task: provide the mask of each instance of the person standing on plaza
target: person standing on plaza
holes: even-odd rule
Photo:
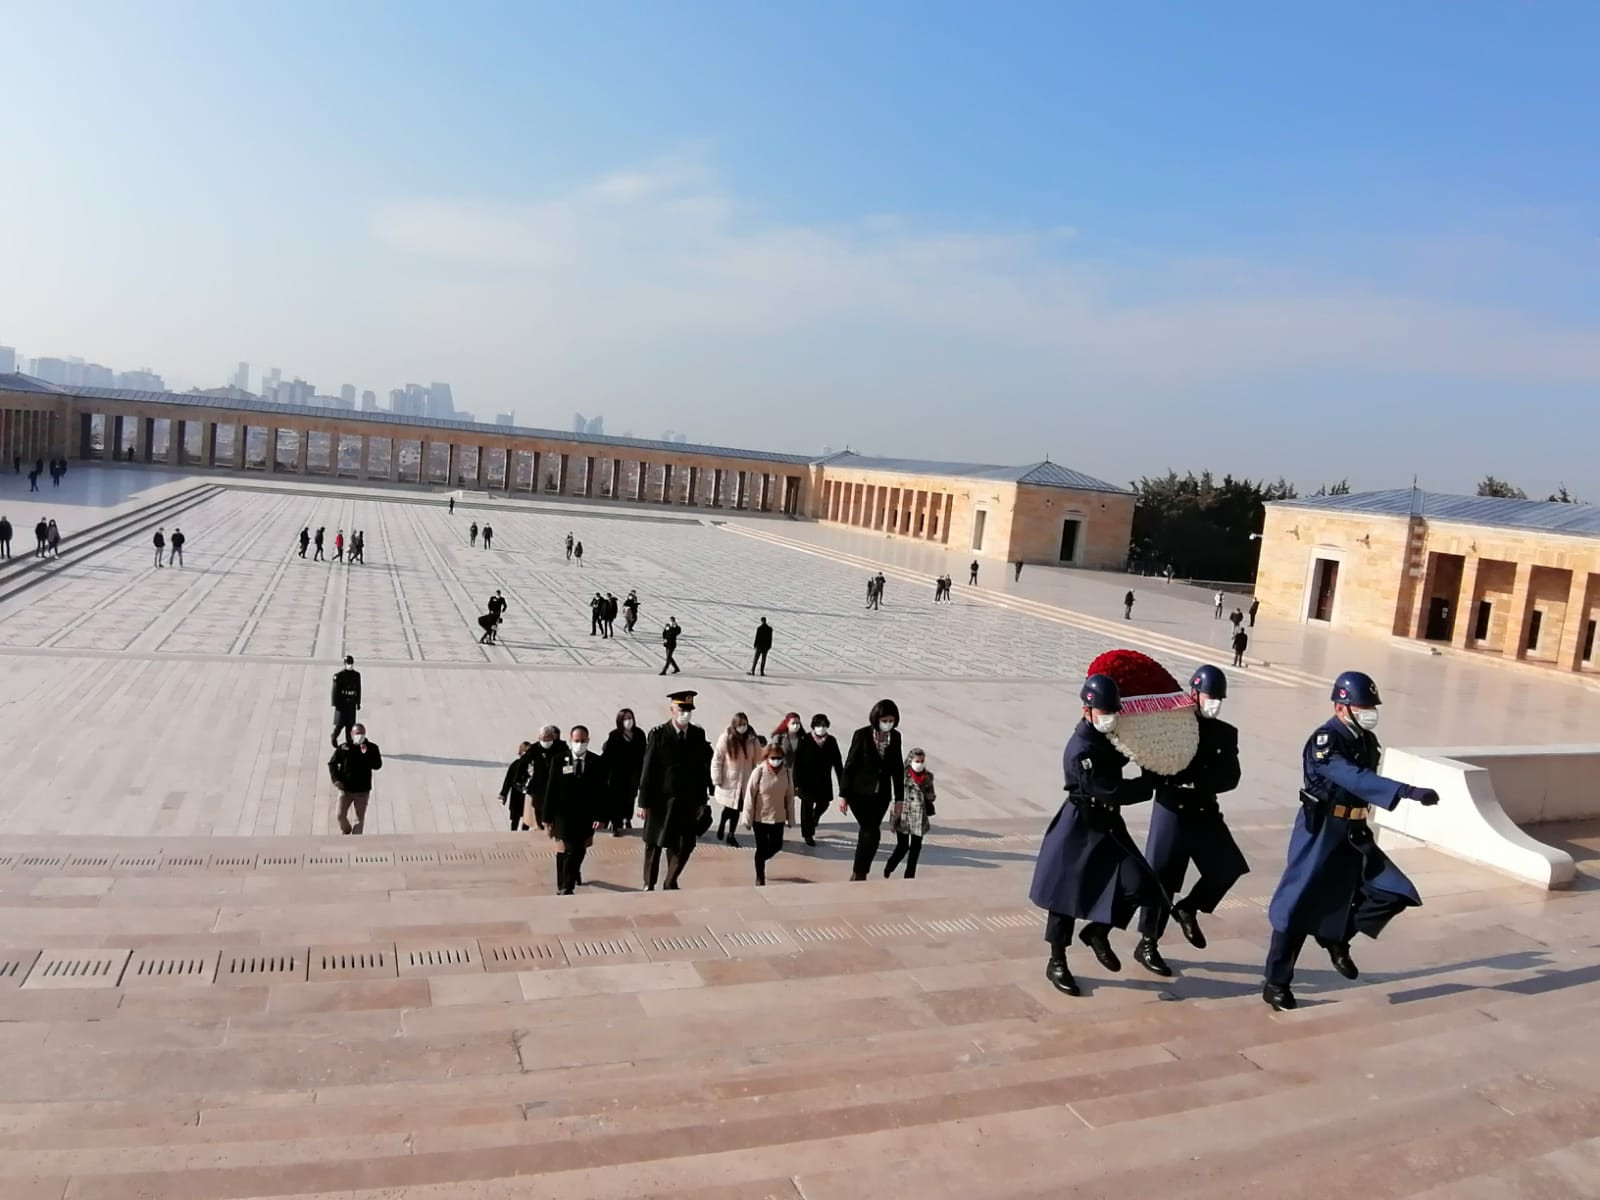
[[[13,528],[7,516],[0,515],[0,559],[11,559],[11,542],[13,535]]]
[[[1020,559],[1015,561],[1014,566],[1014,581],[1019,581],[1024,563]]]
[[[359,530],[354,533],[352,551],[352,560],[365,566],[365,535],[364,530]]]
[[[840,812],[855,817],[859,831],[853,862],[852,881],[866,881],[881,840],[881,826],[891,804],[903,802],[905,770],[897,705],[891,699],[882,699],[872,708],[867,725],[855,731],[844,764],[844,785],[841,793]]]
[[[1131,839],[1120,811],[1122,806],[1151,798],[1154,776],[1125,779],[1122,772],[1129,760],[1109,739],[1122,707],[1118,684],[1107,674],[1088,676],[1081,689],[1082,715],[1062,754],[1067,797],[1043,836],[1030,890],[1030,902],[1047,911],[1046,937],[1050,950],[1045,977],[1059,991],[1076,997],[1080,991],[1065,961],[1076,920],[1086,921],[1079,937],[1106,970],[1116,972],[1122,967],[1106,936],[1113,925],[1125,929],[1138,907],[1165,905],[1166,898],[1152,869]]]
[[[969,572],[969,586],[974,586],[978,584],[979,564],[977,560],[973,560],[970,565]]]
[[[480,644],[491,645],[498,644],[498,629],[501,622],[500,613],[492,609],[477,619],[482,631],[479,641]]]
[[[482,536],[483,548],[490,551],[492,544],[493,533],[492,526],[486,522],[482,528]]]
[[[885,866],[884,877],[889,879],[903,859],[906,865],[905,878],[909,880],[915,877],[923,841],[930,827],[930,820],[935,814],[936,793],[933,772],[926,766],[926,752],[919,747],[914,747],[907,756],[903,795],[904,800],[893,805],[890,814],[890,828],[896,837],[896,845]]]
[[[1435,790],[1406,784],[1377,774],[1383,750],[1374,733],[1381,701],[1375,682],[1363,672],[1341,673],[1332,686],[1333,716],[1314,731],[1302,750],[1303,784],[1284,871],[1267,910],[1273,932],[1264,971],[1263,1000],[1276,1011],[1298,1007],[1291,988],[1296,961],[1307,937],[1314,936],[1341,977],[1354,981],[1360,974],[1351,956],[1351,943],[1358,932],[1375,939],[1399,911],[1422,903],[1414,885],[1377,845],[1367,821],[1372,806],[1392,811],[1403,798],[1428,807],[1439,803]]]
[[[570,531],[566,536],[565,542],[566,556],[567,560],[571,561],[573,557],[574,547],[574,539],[573,535]]]
[[[1248,610],[1248,619],[1249,627],[1253,628],[1260,608],[1260,602],[1259,598],[1253,598]]]
[[[784,751],[786,763],[793,769],[798,752],[798,748],[804,737],[804,727],[800,715],[795,712],[789,712],[778,722],[771,735],[771,741],[781,746]]]
[[[634,631],[638,619],[640,604],[636,591],[630,589],[627,599],[623,603],[622,607],[625,615],[625,631],[631,635]]]
[[[170,564],[179,567],[183,567],[183,548],[187,540],[180,527],[176,527],[170,541]]]
[[[528,804],[524,811],[522,829],[529,828],[530,809],[534,828],[545,830],[544,802],[557,764],[565,760],[569,753],[568,746],[562,741],[559,727],[548,723],[540,729],[536,743],[529,750],[525,788]]]
[[[614,626],[619,610],[619,602],[614,594],[607,592],[605,599],[604,619],[605,636],[613,639],[615,635]]]
[[[556,844],[556,879],[558,895],[573,895],[581,880],[581,867],[596,830],[602,827],[607,795],[606,769],[603,754],[590,751],[590,733],[586,726],[576,725],[570,730],[566,757],[554,766],[545,800],[545,822],[550,837]]]
[[[1231,640],[1233,655],[1232,665],[1236,667],[1245,667],[1244,656],[1249,644],[1249,634],[1242,628],[1238,628],[1234,633]]]
[[[766,618],[762,617],[755,632],[754,641],[754,655],[749,674],[755,675],[759,666],[760,674],[764,677],[767,658],[773,643],[773,631]]]
[[[344,732],[348,738],[353,729],[361,703],[361,675],[355,670],[353,657],[346,655],[343,668],[334,675],[332,686],[332,703],[335,717],[331,740],[333,745],[337,748],[340,733]]]
[[[469,536],[471,547],[476,548],[479,532],[479,526],[475,520],[469,525]]]
[[[608,818],[614,837],[622,837],[626,829],[631,829],[635,800],[639,793],[646,739],[644,733],[638,729],[632,709],[624,708],[618,711],[613,729],[607,736],[603,752],[607,768],[607,782],[609,799]]]
[[[663,629],[662,639],[665,650],[665,662],[660,672],[661,675],[666,675],[669,667],[673,673],[679,673],[680,669],[675,659],[675,651],[681,632],[681,628],[678,624],[675,617],[669,617],[669,621]]]
[[[159,568],[165,566],[164,561],[166,542],[163,528],[159,527],[153,537],[152,542],[154,549],[155,567]],[[41,522],[41,528],[44,532],[41,538],[40,555],[42,558],[45,543],[48,535],[48,526]]]
[[[778,742],[765,747],[764,755],[749,773],[742,789],[745,825],[752,832],[755,845],[754,863],[757,886],[766,886],[766,863],[781,851],[785,828],[793,827],[795,790],[791,767]]]
[[[1131,620],[1131,614],[1135,601],[1135,594],[1131,589],[1126,592],[1123,602],[1125,611],[1125,620]]]
[[[35,529],[36,541],[35,558],[44,558],[47,547],[48,529],[48,523],[41,518],[36,524]],[[157,566],[161,565],[158,560]]]
[[[875,607],[881,608],[884,599],[886,586],[886,579],[880,571],[875,577],[876,587],[876,596]]]
[[[61,537],[56,521],[52,518],[48,521],[46,541],[49,557],[59,557],[59,548]]]
[[[876,577],[870,574],[867,582],[866,601],[865,608],[870,609],[875,608],[875,603],[877,592]]]
[[[1170,911],[1162,904],[1144,907],[1138,926],[1141,937],[1132,957],[1157,976],[1172,975],[1158,948],[1170,915],[1192,947],[1205,950],[1207,943],[1196,914],[1212,912],[1249,867],[1221,812],[1217,797],[1238,787],[1241,775],[1237,728],[1218,717],[1228,689],[1224,671],[1205,664],[1195,671],[1189,686],[1198,716],[1199,747],[1191,763],[1175,776],[1155,778],[1150,826],[1144,853],[1168,897],[1178,897],[1191,861],[1200,873],[1187,896],[1173,901]]]
[[[644,823],[643,883],[646,891],[655,891],[664,850],[667,862],[665,878],[661,880],[662,890],[679,890],[679,878],[693,852],[698,835],[709,825],[708,801],[714,790],[711,777],[712,750],[703,731],[692,723],[696,691],[686,690],[670,694],[671,718],[651,731],[647,739],[638,800],[638,814]]]
[[[373,785],[372,774],[382,767],[381,750],[375,742],[367,741],[365,725],[356,724],[351,731],[350,741],[341,746],[336,744],[329,765],[331,779],[340,796],[337,812],[337,822],[344,835],[361,835]],[[356,819],[353,824],[347,818],[353,807]]]
[[[311,536],[309,527],[303,527],[299,537],[299,549],[298,556],[304,559],[307,554],[307,550],[311,540]]]
[[[520,830],[525,810],[527,775],[530,764],[528,756],[532,746],[529,741],[521,741],[518,746],[517,755],[507,767],[499,794],[500,803],[508,809],[509,827],[512,832]]]
[[[1220,589],[1214,594],[1214,618],[1219,620],[1222,618],[1225,601],[1225,593]]]
[[[1240,607],[1236,606],[1234,610],[1229,614],[1229,621],[1232,626],[1235,633],[1239,631],[1243,625],[1244,621],[1244,612]]]
[[[834,800],[833,781],[837,779],[841,795],[845,785],[844,765],[838,742],[831,734],[827,714],[818,713],[811,718],[810,736],[801,739],[790,762],[800,803],[802,835],[806,846],[816,846],[815,836],[820,818]]]
[[[39,471],[36,469],[29,473],[28,477],[30,488],[30,492],[36,492],[40,490],[38,487],[38,479]]]
[[[573,557],[580,568],[583,564],[584,551],[582,542],[579,541],[574,544],[573,551]]]
[[[342,528],[336,532],[334,543],[335,554],[329,563],[334,562],[343,561],[345,557],[345,540]]]
[[[452,516],[455,508],[455,498],[453,494],[448,498],[448,512]]]
[[[589,604],[591,612],[591,627],[590,636],[598,636],[602,634],[603,617],[605,602],[601,593],[596,591]]]
[[[312,561],[325,561],[324,549],[325,527],[319,526],[315,533],[313,541],[315,551]]]
[[[753,768],[758,765],[761,745],[744,712],[734,714],[727,729],[717,738],[712,755],[711,773],[715,797],[721,809],[716,831],[716,838],[737,849],[736,831],[745,788]]]

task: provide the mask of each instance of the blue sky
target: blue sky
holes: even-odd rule
[[[611,432],[681,429],[702,440],[1022,462],[1044,453],[1112,480],[1189,467],[1379,487],[1410,480],[1460,490],[1488,471],[1543,492],[1561,481],[1598,500],[1590,450],[1600,433],[1600,71],[1600,9],[1591,4],[1109,5],[767,4],[48,6],[0,1],[7,51],[6,173],[24,185],[0,187],[0,340],[33,355],[75,353],[125,368],[148,363],[184,384],[216,384],[239,358],[305,375],[325,390],[449,379],[463,407],[564,427],[574,410],[604,413]]]

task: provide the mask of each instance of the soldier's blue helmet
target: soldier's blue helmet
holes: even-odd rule
[[[1216,665],[1200,665],[1195,671],[1190,681],[1190,691],[1203,694],[1219,700],[1226,698],[1227,692],[1227,680],[1224,671]]]
[[[1085,679],[1081,692],[1081,699],[1086,706],[1108,713],[1115,713],[1121,711],[1120,691],[1117,684],[1113,678],[1104,674],[1094,674]]]
[[[1338,676],[1333,685],[1331,699],[1336,703],[1357,707],[1368,708],[1380,706],[1381,701],[1377,685],[1369,675],[1358,671],[1347,671]]]

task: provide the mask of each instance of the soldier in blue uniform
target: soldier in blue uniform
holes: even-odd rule
[[[1290,988],[1295,962],[1307,936],[1313,936],[1328,952],[1334,968],[1346,979],[1355,980],[1359,973],[1350,955],[1350,943],[1358,931],[1375,938],[1398,911],[1422,904],[1414,885],[1377,846],[1366,820],[1372,805],[1391,811],[1402,798],[1433,806],[1439,801],[1436,791],[1399,782],[1376,774],[1382,748],[1371,730],[1377,725],[1380,699],[1375,682],[1362,672],[1346,672],[1336,679],[1331,693],[1335,715],[1314,732],[1303,749],[1302,807],[1292,831],[1286,868],[1268,909],[1273,932],[1265,969],[1263,1000],[1276,1010],[1298,1007]]]
[[[1241,779],[1237,728],[1217,716],[1227,692],[1226,674],[1217,666],[1203,665],[1192,676],[1189,687],[1199,715],[1199,747],[1190,765],[1173,777],[1156,779],[1145,855],[1167,895],[1177,897],[1191,860],[1200,873],[1188,895],[1172,904],[1170,914],[1191,946],[1203,950],[1207,944],[1196,914],[1214,912],[1219,902],[1249,867],[1220,810],[1217,795],[1234,790]],[[1144,908],[1139,925],[1141,940],[1133,953],[1136,961],[1158,976],[1172,975],[1157,945],[1167,925],[1168,909],[1157,904]]]
[[[1030,891],[1030,901],[1048,912],[1046,939],[1051,949],[1045,976],[1057,990],[1076,997],[1080,991],[1066,964],[1065,952],[1078,918],[1086,922],[1078,939],[1091,949],[1103,968],[1116,973],[1122,967],[1106,936],[1111,927],[1127,928],[1137,908],[1167,903],[1159,882],[1130,836],[1119,809],[1122,805],[1150,800],[1154,777],[1122,778],[1127,759],[1105,736],[1114,727],[1121,704],[1117,683],[1106,674],[1089,676],[1082,689],[1083,714],[1063,752],[1066,799],[1044,834]]]

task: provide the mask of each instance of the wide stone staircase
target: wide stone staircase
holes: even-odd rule
[[[1363,980],[1346,985],[1313,949],[1302,964],[1302,1011],[1273,1015],[1258,999],[1266,888],[1256,875],[1209,922],[1206,952],[1166,939],[1177,978],[1158,980],[1129,960],[1112,976],[1074,949],[1083,998],[1061,998],[1044,982],[1040,920],[1024,899],[1037,828],[1023,824],[935,836],[917,878],[850,884],[844,839],[780,855],[765,888],[752,887],[749,852],[704,841],[677,892],[638,893],[638,840],[598,837],[578,897],[554,897],[550,844],[530,837],[7,840],[0,849],[0,1190],[5,1200],[268,1197],[375,1200],[536,1197],[857,1200],[866,1197],[1391,1197],[1563,1197],[1600,1195],[1600,915],[1588,890],[1548,897],[1422,851],[1398,851],[1429,899],[1380,942],[1358,945]]]

